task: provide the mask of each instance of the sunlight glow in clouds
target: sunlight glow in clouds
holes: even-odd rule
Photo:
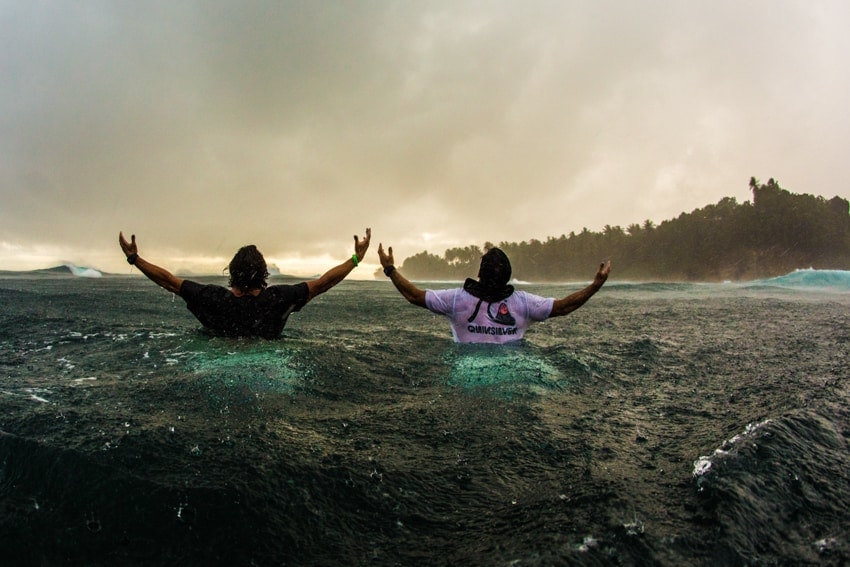
[[[671,218],[729,196],[749,201],[748,178],[775,178],[789,191],[850,198],[850,165],[845,155],[850,132],[850,66],[844,61],[850,50],[850,3],[841,0],[680,2],[670,0],[557,2],[534,0],[333,3],[204,1],[120,3],[14,2],[0,0],[0,244],[0,270],[41,268],[68,261],[124,274],[127,268],[117,244],[118,230],[138,235],[142,255],[170,270],[218,273],[239,246],[253,242],[286,273],[313,275],[341,262],[353,252],[352,235],[373,227],[373,245],[365,262],[377,266],[377,242],[393,246],[398,260],[424,250],[440,255],[448,247],[526,240]]]

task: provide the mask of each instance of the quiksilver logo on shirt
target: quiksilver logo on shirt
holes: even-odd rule
[[[487,326],[477,325],[468,325],[467,330],[469,333],[476,334],[499,335],[497,336],[508,335],[516,335],[518,330],[517,327],[511,327],[507,328]]]
[[[491,311],[492,304],[488,304],[487,313],[489,319],[496,323],[504,325],[511,326],[516,324],[515,318],[513,317],[508,308],[507,303],[502,302],[496,307],[496,312],[494,315]]]

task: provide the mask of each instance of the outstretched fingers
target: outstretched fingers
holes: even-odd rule
[[[393,254],[393,250],[391,246],[389,247],[387,252],[384,251],[382,243],[379,243],[378,253],[382,266],[386,267],[394,263]]]
[[[370,241],[371,237],[371,230],[370,228],[366,228],[366,234],[363,240],[363,243],[367,245]],[[355,244],[356,246],[360,244],[359,236],[355,234],[354,237]]]
[[[604,282],[608,277],[610,273],[611,267],[611,262],[612,261],[608,260],[601,263],[597,272],[597,276],[596,277]]]
[[[119,244],[124,252],[127,254],[131,254],[137,251],[136,239],[135,234],[131,234],[131,240],[129,243],[126,239],[123,234],[123,232],[119,232]]]
[[[359,238],[355,233],[354,237],[355,247],[355,252],[361,260],[369,246],[371,238],[371,228],[366,228],[366,234],[362,241]]]

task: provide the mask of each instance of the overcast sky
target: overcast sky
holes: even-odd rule
[[[378,241],[394,246],[397,260],[424,250],[441,255],[447,247],[526,240],[672,218],[730,196],[746,202],[750,177],[775,178],[789,191],[850,198],[850,63],[850,2],[809,0],[719,1],[652,0],[244,1],[0,0],[0,269],[37,269],[69,261],[123,274],[129,271],[117,242],[118,231],[137,234],[141,255],[174,271],[220,272],[240,245],[253,243],[284,272],[307,275],[326,270],[353,253],[353,236],[372,226],[374,243],[360,276],[372,276]]]

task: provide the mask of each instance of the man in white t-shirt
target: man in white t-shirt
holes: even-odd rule
[[[533,322],[542,321],[550,317],[565,315],[579,308],[603,286],[608,277],[611,267],[610,261],[601,263],[592,283],[585,288],[561,299],[546,298],[522,291],[516,291],[509,283],[511,276],[511,266],[508,258],[500,248],[491,248],[482,257],[477,280],[467,278],[463,287],[444,290],[421,290],[401,275],[394,265],[392,246],[386,253],[379,243],[378,255],[385,274],[389,277],[400,293],[412,304],[426,308],[435,313],[447,316],[450,320],[454,341],[462,343],[505,343],[520,340],[528,326]]]

